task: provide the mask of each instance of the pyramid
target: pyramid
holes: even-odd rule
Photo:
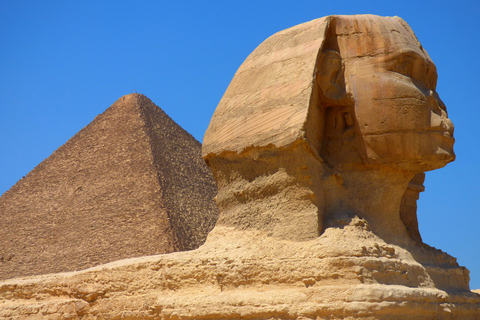
[[[216,193],[216,187],[210,171],[201,157],[201,144],[178,125],[146,97],[140,94],[130,94],[121,98],[19,181],[0,197],[0,279],[78,270],[120,259],[195,249],[204,242],[207,234],[214,226],[218,213],[213,199]]]

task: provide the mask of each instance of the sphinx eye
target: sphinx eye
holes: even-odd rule
[[[427,67],[425,59],[416,52],[408,52],[399,55],[390,61],[388,68],[389,70],[397,73],[417,81],[424,81],[427,73]]]
[[[404,55],[406,54],[398,56],[390,62],[389,70],[398,73],[407,77],[412,77],[415,66],[415,58],[410,55]]]

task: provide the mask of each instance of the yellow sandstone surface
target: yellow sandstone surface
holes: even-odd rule
[[[0,283],[0,317],[7,319],[236,319],[244,318],[265,319],[400,319],[437,319],[478,319],[480,296],[465,288],[458,290],[468,278],[468,272],[461,267],[444,270],[419,259],[430,256],[430,262],[449,263],[452,258],[442,252],[426,247],[412,253],[403,248],[386,243],[372,233],[360,218],[345,222],[343,228],[329,228],[318,239],[302,242],[275,239],[259,232],[240,232],[230,228],[218,227],[210,234],[205,245],[193,251],[122,260],[82,271],[21,279],[12,279]]]

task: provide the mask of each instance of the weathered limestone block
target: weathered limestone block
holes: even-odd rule
[[[201,157],[201,144],[192,137],[146,97],[139,94],[131,94],[121,98],[35,168],[0,198],[0,279],[40,274],[78,270],[121,259],[197,248],[205,241],[207,233],[212,229],[218,216],[218,211],[213,199],[217,190],[211,173]]]
[[[0,319],[197,319],[346,319],[416,320],[435,319],[477,320],[479,316],[480,295],[466,290],[459,290],[457,283],[437,283],[431,276],[433,266],[416,261],[419,256],[434,255],[439,263],[452,264],[451,257],[441,252],[432,253],[429,247],[419,248],[413,254],[401,247],[387,243],[372,233],[361,219],[356,219],[340,228],[328,228],[318,239],[307,241],[288,241],[266,236],[266,232],[240,231],[232,227],[220,227],[210,234],[206,243],[197,250],[118,261],[83,271],[21,279],[12,279],[0,283]],[[447,275],[457,274],[469,278],[465,268],[457,267],[443,272]],[[444,289],[449,286],[456,289]]]
[[[204,245],[195,250],[119,261],[82,271],[0,282],[0,317],[11,319],[246,319],[387,320],[401,319],[414,320],[474,320],[480,318],[480,295],[469,290],[469,272],[447,254],[422,243],[416,219],[416,200],[423,187],[423,172],[439,168],[453,160],[453,127],[435,90],[436,73],[434,65],[406,23],[398,17],[356,16],[334,16],[318,19],[275,34],[259,46],[240,67],[216,110],[204,139],[203,155],[213,172],[218,188],[219,220]]]

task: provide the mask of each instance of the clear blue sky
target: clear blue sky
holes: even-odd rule
[[[437,91],[447,107],[455,128],[457,160],[443,169],[427,173],[426,192],[421,194],[418,211],[420,228],[424,241],[458,258],[459,263],[471,270],[471,289],[480,289],[480,151],[478,118],[480,31],[480,4],[477,0],[463,1],[386,1],[278,1],[78,1],[22,1],[0,0],[0,195],[120,97],[136,91],[149,97],[179,124],[201,141],[211,116],[236,70],[251,51],[273,33],[303,22],[331,14],[358,14],[397,15],[407,21],[436,64],[439,76]]]

